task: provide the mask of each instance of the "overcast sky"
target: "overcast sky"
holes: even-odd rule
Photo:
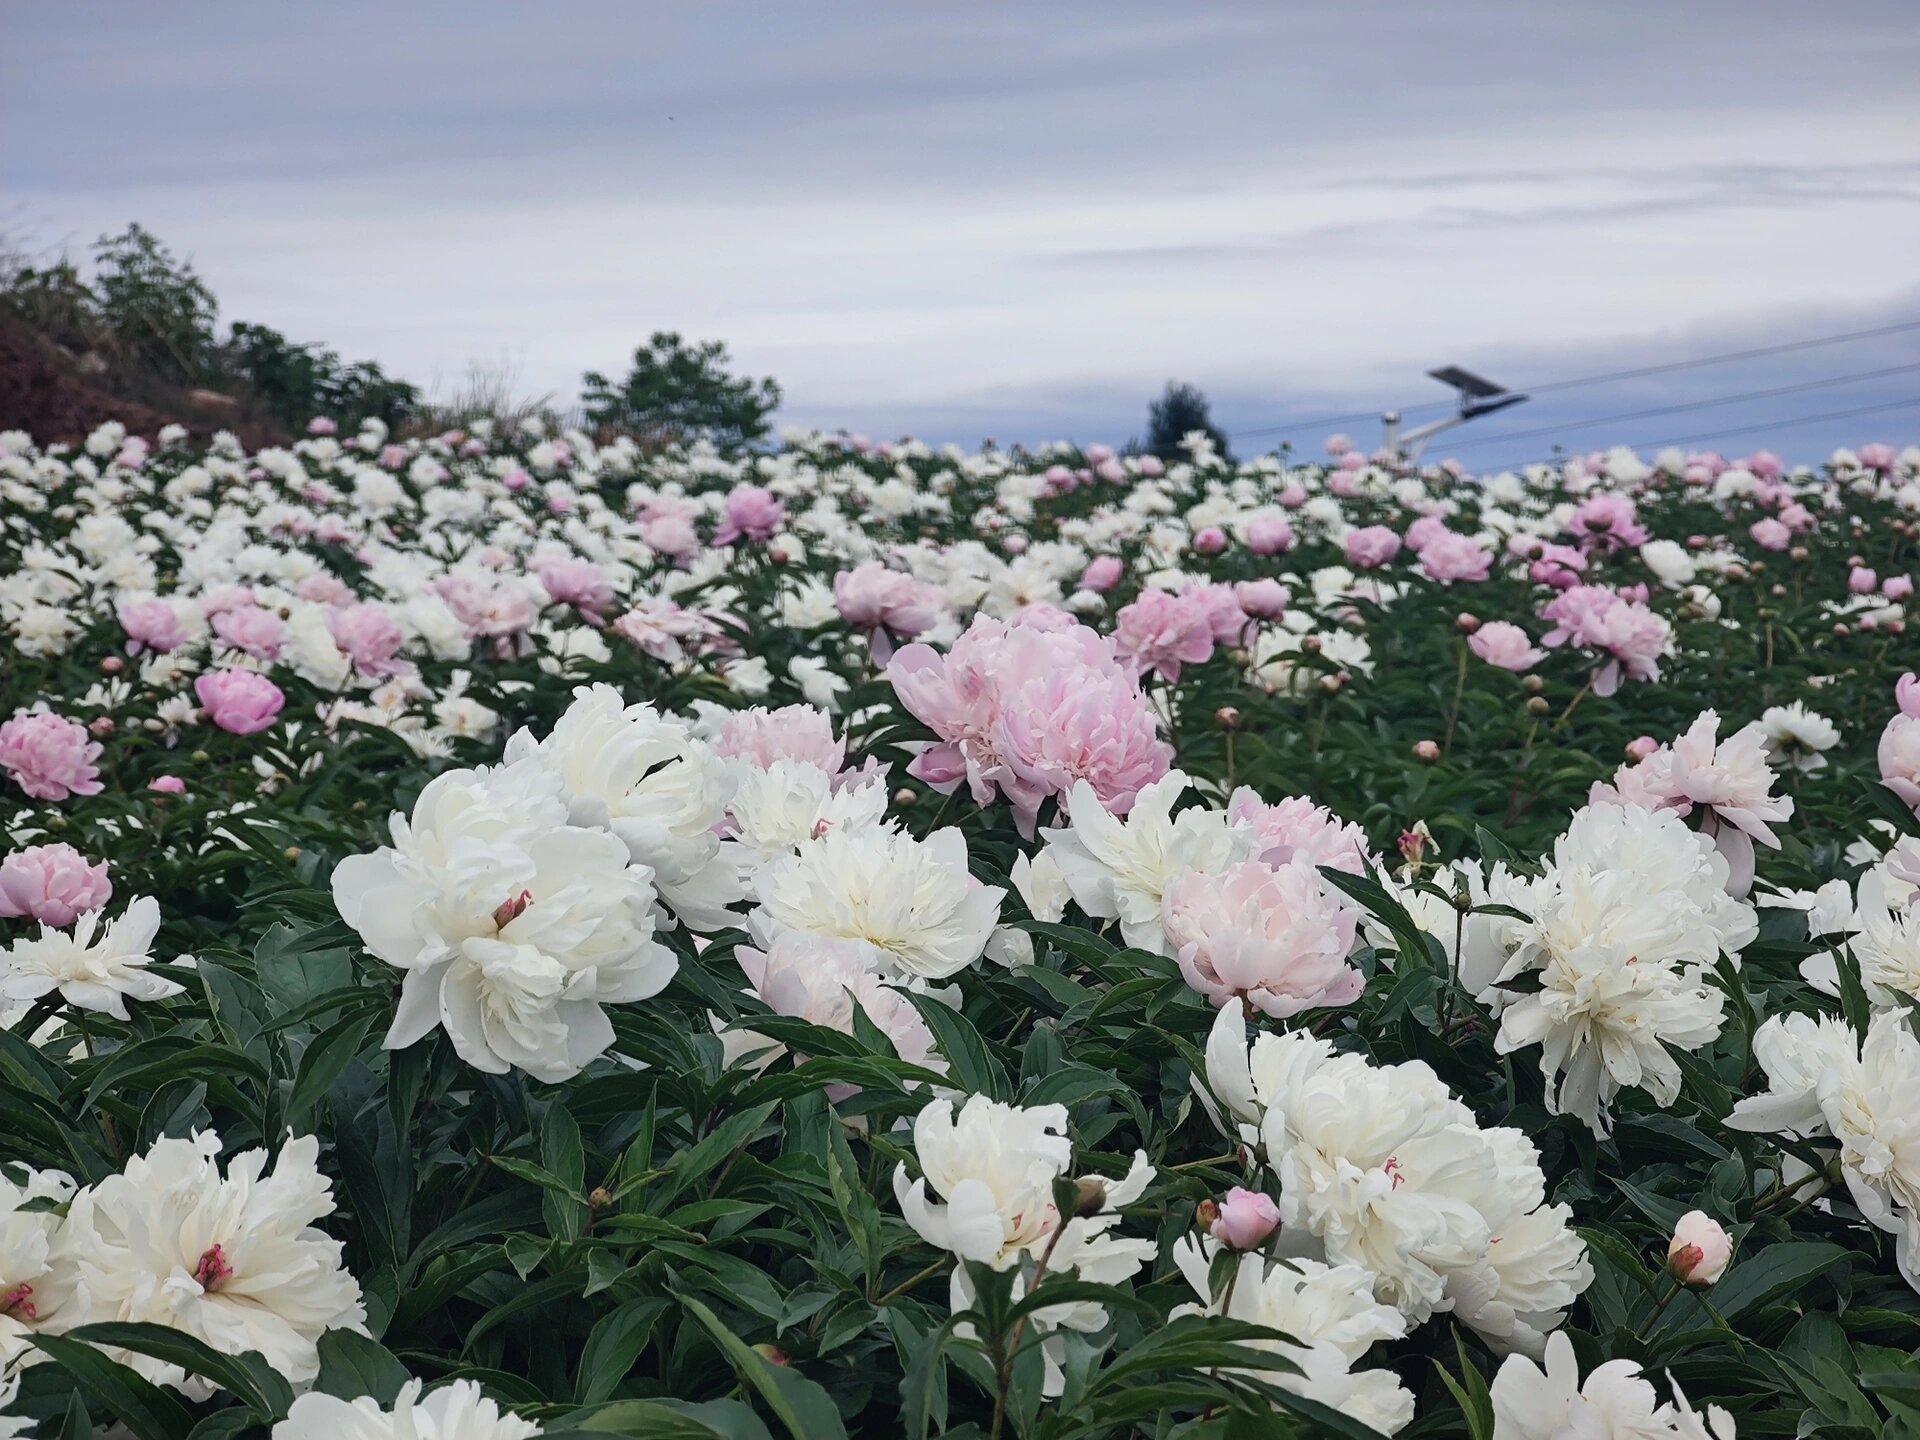
[[[936,3],[568,0],[522,5],[341,0],[302,5],[9,0],[0,11],[0,224],[31,245],[76,247],[137,219],[200,267],[231,318],[262,322],[447,391],[473,361],[512,366],[519,390],[572,400],[582,369],[620,370],[634,344],[659,327],[726,340],[743,368],[781,380],[791,421],[937,439],[1127,438],[1168,377],[1200,384],[1247,450],[1322,439],[1318,417],[1444,397],[1424,371],[1457,362],[1518,386],[1920,320],[1920,28],[1913,0],[1356,3]],[[1676,439],[1815,457],[1840,441],[1920,439],[1920,328],[1884,337],[1627,382],[1556,391],[1440,445],[1477,465],[1539,458],[1554,446]],[[1577,422],[1831,380],[1799,393],[1580,427]],[[1779,422],[1906,400],[1908,407],[1796,427]],[[1371,443],[1377,424],[1341,425]]]

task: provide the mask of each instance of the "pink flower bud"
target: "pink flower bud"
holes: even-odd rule
[[[171,795],[181,795],[186,793],[186,786],[184,780],[177,776],[169,775],[162,775],[149,782],[148,789],[153,792]]]
[[[1732,1254],[1732,1242],[1724,1227],[1703,1212],[1696,1210],[1683,1215],[1676,1223],[1668,1251],[1667,1266],[1674,1278],[1689,1287],[1703,1288],[1716,1282],[1726,1270]]]
[[[1227,536],[1218,526],[1208,526],[1199,531],[1193,538],[1193,550],[1202,555],[1212,556],[1222,553],[1227,547]]]
[[[1440,746],[1429,738],[1416,743],[1414,747],[1414,754],[1416,758],[1425,763],[1436,763],[1440,757]]]
[[[1212,1237],[1232,1249],[1244,1251],[1258,1247],[1280,1226],[1281,1216],[1275,1202],[1265,1194],[1234,1186],[1220,1205],[1210,1227]]]
[[[1629,758],[1635,762],[1643,761],[1659,748],[1659,742],[1651,736],[1643,735],[1627,743],[1625,749]]]

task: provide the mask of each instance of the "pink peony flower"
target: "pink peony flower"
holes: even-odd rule
[[[1533,552],[1528,572],[1532,583],[1549,585],[1557,589],[1568,589],[1578,584],[1588,564],[1587,555],[1570,547],[1553,544],[1539,545]]]
[[[270,728],[285,705],[285,695],[273,682],[255,672],[237,669],[224,669],[201,675],[195,680],[195,692],[208,717],[217,727],[237,735],[250,735]]]
[[[1255,858],[1275,868],[1299,859],[1315,867],[1329,866],[1359,875],[1367,874],[1372,863],[1365,832],[1360,826],[1342,821],[1329,810],[1305,797],[1290,797],[1268,805],[1253,788],[1241,786],[1231,794],[1226,812],[1229,822],[1249,828],[1254,838]]]
[[[1858,452],[1858,458],[1863,468],[1889,473],[1896,465],[1897,455],[1892,445],[1876,442],[1861,446]]]
[[[1244,614],[1253,619],[1270,621],[1278,618],[1285,612],[1288,596],[1286,588],[1277,580],[1270,577],[1264,577],[1258,580],[1237,582],[1233,587],[1235,598]]]
[[[1134,673],[1116,655],[1113,641],[1074,621],[1002,621],[980,616],[944,657],[925,644],[908,645],[893,657],[885,672],[903,706],[939,737],[908,766],[909,773],[945,794],[965,780],[976,803],[988,804],[1000,793],[1010,800],[1023,833],[1031,836],[1038,810],[1049,796],[1063,796],[1078,779],[1086,779],[1105,808],[1118,816],[1129,812],[1139,789],[1167,773],[1172,750],[1158,740],[1153,718]]]
[[[1096,556],[1087,564],[1079,580],[1079,588],[1103,594],[1112,589],[1124,575],[1124,565],[1119,557],[1108,555]]]
[[[301,582],[296,592],[301,599],[314,603],[334,605],[352,603],[353,591],[335,575],[320,573],[308,577]]]
[[[1778,552],[1786,550],[1793,540],[1793,530],[1779,519],[1769,517],[1756,521],[1749,529],[1749,534],[1755,544],[1766,550]]]
[[[1855,567],[1848,574],[1848,588],[1851,593],[1858,595],[1872,594],[1878,587],[1879,582],[1876,572],[1867,567]]]
[[[1433,514],[1419,516],[1408,528],[1405,535],[1404,544],[1408,550],[1418,553],[1436,536],[1447,533],[1447,527],[1443,517]]]
[[[1230,1189],[1225,1199],[1217,1206],[1216,1215],[1209,1229],[1210,1236],[1232,1249],[1242,1251],[1252,1250],[1262,1245],[1281,1224],[1281,1214],[1276,1203],[1267,1195],[1235,1186]]]
[[[1176,879],[1162,895],[1162,925],[1185,979],[1217,1007],[1240,999],[1280,1019],[1307,1009],[1352,1003],[1364,990],[1364,977],[1346,962],[1355,945],[1356,913],[1332,898],[1316,870],[1303,860],[1276,867],[1248,860],[1215,875],[1193,870]]]
[[[92,739],[84,725],[46,712],[35,712],[16,716],[0,725],[0,768],[4,768],[27,795],[40,800],[61,801],[72,795],[91,795],[101,793],[96,762],[103,747]]]
[[[614,600],[613,585],[603,570],[591,561],[578,557],[548,559],[537,566],[536,576],[554,604],[570,605],[590,615],[598,616],[610,607]]]
[[[784,759],[813,765],[831,776],[838,776],[845,762],[845,741],[834,736],[832,719],[827,712],[810,705],[798,704],[771,710],[760,706],[737,712],[728,718],[714,746],[717,755],[746,759],[761,770],[770,769],[775,761]]]
[[[1119,654],[1141,674],[1152,673],[1169,682],[1177,682],[1184,664],[1202,664],[1214,654],[1215,638],[1212,617],[1203,601],[1188,595],[1176,596],[1151,588],[1115,616],[1114,638]]]
[[[129,640],[128,654],[137,655],[149,649],[159,653],[167,653],[185,643],[190,637],[174,608],[164,600],[152,599],[120,605],[117,612],[118,619]]]
[[[261,660],[277,659],[285,640],[286,625],[280,616],[259,606],[248,604],[221,611],[213,617],[212,628],[224,646]]]
[[[1911,597],[1914,592],[1914,582],[1909,575],[1888,576],[1882,583],[1881,592],[1886,599],[1893,601],[1901,601]]]
[[[1729,864],[1728,893],[1738,898],[1747,894],[1753,881],[1755,841],[1775,849],[1780,844],[1770,824],[1790,820],[1795,808],[1792,798],[1772,795],[1774,773],[1769,764],[1765,729],[1756,721],[1719,741],[1720,716],[1706,709],[1682,736],[1632,765],[1621,766],[1612,785],[1595,784],[1590,797],[1592,802],[1629,805],[1651,810],[1672,809],[1685,816],[1701,810],[1700,832],[1712,837]]]
[[[1884,729],[1877,748],[1877,760],[1883,783],[1905,803],[1920,813],[1920,678],[1909,671],[1896,685],[1896,694],[1899,710]]]
[[[1468,645],[1476,656],[1494,666],[1517,673],[1528,671],[1545,658],[1545,652],[1533,646],[1527,633],[1519,626],[1509,622],[1495,621],[1480,626],[1468,639]]]
[[[1713,1285],[1724,1273],[1732,1257],[1733,1245],[1728,1232],[1717,1222],[1698,1209],[1681,1216],[1674,1226],[1667,1257],[1667,1268],[1676,1280],[1691,1288],[1703,1288]]]
[[[1494,555],[1476,539],[1443,528],[1428,538],[1420,551],[1422,570],[1427,577],[1439,581],[1483,582],[1488,578]]]
[[[937,624],[945,611],[944,597],[938,588],[891,569],[877,561],[870,561],[835,575],[833,586],[836,607],[841,617],[853,626],[868,631],[874,664],[885,666],[893,653],[894,640],[915,638]]]
[[[784,504],[764,487],[746,484],[735,487],[725,498],[723,522],[714,535],[714,545],[731,545],[743,538],[756,542],[769,540],[785,521]]]
[[[1284,518],[1271,515],[1261,515],[1249,521],[1245,529],[1246,543],[1249,550],[1257,556],[1269,556],[1292,550],[1297,542],[1292,528]]]
[[[1216,526],[1207,526],[1195,534],[1192,541],[1192,547],[1196,553],[1205,556],[1215,556],[1224,552],[1228,544],[1228,537],[1222,529]]]
[[[1636,503],[1629,497],[1615,492],[1591,495],[1578,506],[1569,522],[1569,529],[1587,549],[1608,552],[1638,547],[1648,539],[1648,532],[1638,521]]]
[[[1672,626],[1640,602],[1602,586],[1577,586],[1560,593],[1541,610],[1541,617],[1554,625],[1540,641],[1548,649],[1569,643],[1601,652],[1604,658],[1593,679],[1595,694],[1605,697],[1614,694],[1622,678],[1650,681],[1659,679],[1658,661],[1672,649]]]
[[[80,914],[101,909],[110,901],[112,890],[105,861],[92,865],[69,844],[53,843],[18,850],[0,861],[0,917],[29,919],[54,928],[70,927]]]
[[[169,775],[163,775],[155,778],[149,782],[148,789],[153,792],[172,795],[181,795],[186,793],[186,785],[180,777]]]
[[[403,667],[394,658],[405,643],[405,633],[385,607],[375,603],[360,603],[330,610],[327,615],[328,628],[336,644],[362,675],[375,678],[389,677]]]
[[[1343,542],[1345,557],[1349,565],[1359,569],[1375,569],[1386,565],[1396,557],[1402,547],[1400,537],[1388,527],[1376,525],[1349,531]]]
[[[1350,437],[1343,433],[1336,433],[1327,437],[1324,443],[1325,453],[1334,458],[1343,457],[1352,451],[1354,447],[1353,442]]]

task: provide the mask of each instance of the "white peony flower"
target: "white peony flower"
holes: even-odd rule
[[[295,1386],[308,1386],[318,1374],[317,1341],[326,1331],[341,1328],[366,1334],[360,1288],[341,1262],[341,1244],[312,1225],[335,1210],[329,1182],[317,1169],[318,1141],[311,1136],[289,1139],[269,1174],[265,1150],[250,1150],[232,1158],[223,1177],[218,1166],[219,1136],[204,1131],[190,1140],[162,1138],[118,1174],[76,1194],[55,1245],[54,1264],[73,1267],[74,1295],[61,1314],[69,1325],[115,1321],[157,1324],[185,1332],[228,1355],[254,1349]],[[200,1399],[212,1394],[212,1384],[151,1356],[114,1355],[148,1378]]]
[[[52,1265],[52,1246],[64,1219],[57,1212],[21,1208],[31,1201],[68,1202],[75,1189],[72,1178],[59,1171],[36,1171],[23,1167],[25,1184],[18,1184],[5,1172],[0,1170],[0,1367],[8,1369],[40,1357],[29,1341],[32,1331],[59,1322],[58,1313],[71,1290],[70,1272]]]
[[[1839,744],[1840,730],[1827,719],[1806,707],[1804,703],[1796,701],[1788,705],[1770,707],[1763,712],[1759,723],[1763,731],[1769,760],[1776,766],[1808,773],[1824,769],[1828,763],[1824,753]]]
[[[392,847],[343,860],[332,875],[335,905],[376,957],[407,972],[387,1047],[404,1048],[441,1026],[466,1062],[494,1074],[516,1066],[547,1082],[569,1078],[611,1045],[614,1032],[600,1005],[646,999],[665,987],[677,968],[676,958],[654,938],[654,895],[645,866],[630,866],[626,847],[606,832],[570,826],[556,776],[524,762],[495,769],[446,771],[422,790],[410,822],[395,813]]]
[[[1723,1409],[1709,1405],[1704,1424],[1675,1386],[1675,1403],[1662,1406],[1653,1385],[1642,1376],[1639,1365],[1629,1360],[1613,1360],[1596,1367],[1582,1383],[1572,1345],[1564,1334],[1555,1334],[1546,1345],[1544,1370],[1525,1357],[1509,1356],[1490,1386],[1494,1415],[1493,1440],[1735,1440],[1734,1422]]]
[[[858,831],[880,824],[887,807],[887,793],[882,783],[836,785],[835,778],[815,764],[779,757],[764,768],[746,761],[733,761],[737,784],[727,810],[734,826],[734,839],[747,855],[749,872],[813,839],[829,833]]]
[[[1769,1092],[1740,1100],[1727,1121],[1734,1128],[1837,1143],[1841,1171],[1861,1215],[1871,1224],[1895,1236],[1896,1261],[1909,1284],[1920,1291],[1920,1116],[1911,1099],[1920,1089],[1920,1044],[1901,1010],[1876,1013],[1863,1042],[1843,1022],[1829,1017],[1773,1016],[1761,1024],[1754,1037],[1754,1055],[1769,1078]]]
[[[1123,1239],[1109,1233],[1121,1220],[1118,1210],[1139,1200],[1155,1173],[1139,1151],[1127,1176],[1115,1181],[1091,1175],[1078,1179],[1078,1192],[1088,1198],[1075,1216],[1062,1217],[1052,1199],[1052,1183],[1066,1174],[1071,1157],[1065,1106],[1017,1107],[975,1095],[955,1114],[951,1100],[933,1100],[914,1121],[915,1147],[924,1178],[909,1182],[903,1165],[895,1170],[895,1193],[907,1222],[930,1244],[1002,1270],[1045,1259],[1049,1276],[1071,1274],[1084,1281],[1112,1285],[1128,1279],[1157,1251],[1153,1241]],[[1064,1345],[1054,1331],[1098,1332],[1109,1322],[1105,1308],[1087,1300],[1039,1307],[1032,1315],[1033,1328],[1043,1335],[1043,1395],[1062,1394]],[[964,1266],[955,1266],[950,1283],[953,1310],[970,1309],[976,1295]],[[1025,1294],[1028,1281],[1024,1272],[1014,1285],[1015,1299]],[[954,1332],[969,1339],[973,1328],[962,1325]],[[930,1201],[929,1187],[946,1202]]]
[[[36,1001],[57,990],[66,1003],[82,1009],[99,1011],[127,1020],[126,997],[148,1002],[182,994],[183,986],[144,969],[153,961],[151,949],[160,924],[160,909],[153,897],[135,897],[124,912],[101,930],[101,911],[90,911],[77,917],[70,931],[42,925],[38,937],[20,939],[0,955],[0,997],[13,1001]]]
[[[1597,803],[1580,810],[1558,842],[1545,874],[1512,903],[1533,915],[1532,923],[1510,921],[1499,931],[1510,955],[1501,982],[1529,973],[1539,988],[1508,996],[1495,1046],[1503,1054],[1539,1044],[1549,1108],[1578,1116],[1598,1133],[1605,1133],[1611,1099],[1624,1087],[1644,1087],[1662,1106],[1673,1103],[1681,1076],[1667,1045],[1694,1051],[1713,1041],[1720,1031],[1725,996],[1706,980],[1722,950],[1734,954],[1758,933],[1753,911],[1723,893],[1728,864],[1706,837],[1690,831],[1675,813]]]
[[[765,946],[784,930],[865,942],[883,976],[915,983],[946,979],[979,960],[996,926],[1002,889],[982,885],[969,874],[966,841],[957,829],[942,829],[922,840],[877,824],[850,830],[830,829],[763,869],[758,884],[760,904],[748,921],[753,935]]]
[[[1516,1130],[1484,1130],[1422,1062],[1379,1067],[1303,1032],[1259,1035],[1249,1049],[1243,1007],[1227,1006],[1217,1018],[1206,1049],[1208,1086],[1224,1110],[1220,1117],[1229,1134],[1265,1146],[1267,1162],[1281,1181],[1280,1210],[1288,1234],[1309,1239],[1329,1263],[1358,1265],[1374,1276],[1375,1294],[1417,1323],[1438,1310],[1452,1310],[1496,1348],[1536,1350],[1593,1277],[1582,1242],[1567,1226],[1568,1207],[1545,1205],[1545,1182],[1534,1146]]]
[[[1173,815],[1173,806],[1189,783],[1184,773],[1175,771],[1141,790],[1124,822],[1108,813],[1087,781],[1076,781],[1070,796],[1070,826],[1040,832],[1076,903],[1093,919],[1118,919],[1127,945],[1165,955],[1172,953],[1161,920],[1163,894],[1176,878],[1191,871],[1218,872],[1250,855],[1254,841],[1247,827],[1233,825],[1221,811],[1197,807]]]
[[[422,1397],[420,1380],[403,1386],[391,1410],[382,1410],[375,1399],[364,1396],[351,1401],[311,1392],[296,1398],[285,1419],[275,1424],[271,1440],[529,1440],[543,1433],[540,1426],[499,1409],[472,1380],[456,1380]]]
[[[1242,1253],[1221,1295],[1211,1293],[1210,1265],[1221,1249],[1218,1242],[1186,1236],[1173,1243],[1173,1260],[1201,1300],[1172,1310],[1169,1319],[1192,1315],[1221,1316],[1282,1331],[1299,1342],[1249,1341],[1240,1343],[1287,1357],[1300,1367],[1298,1376],[1269,1371],[1245,1373],[1332,1408],[1391,1436],[1413,1420],[1416,1400],[1390,1369],[1353,1369],[1374,1342],[1403,1337],[1407,1322],[1396,1309],[1373,1300],[1373,1275],[1356,1265],[1329,1266],[1309,1259],[1269,1261],[1257,1253]]]
[[[530,759],[560,778],[574,825],[608,828],[624,842],[635,863],[651,868],[654,887],[672,916],[696,931],[712,931],[739,923],[729,908],[743,893],[737,869],[714,830],[724,818],[733,783],[733,770],[684,726],[646,704],[625,705],[614,687],[603,684],[576,689],[573,703],[543,741],[522,730],[509,739],[504,760]]]

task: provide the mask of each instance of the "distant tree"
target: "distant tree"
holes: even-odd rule
[[[101,322],[112,334],[123,357],[148,373],[191,384],[217,378],[216,297],[187,262],[176,260],[159,239],[136,223],[118,235],[102,236],[94,247],[95,271],[92,288]]]
[[[366,418],[379,418],[392,429],[413,417],[420,407],[420,393],[412,384],[389,377],[374,363],[345,366],[335,352],[315,344],[296,343],[269,327],[236,321],[219,357],[225,372],[239,380],[261,406],[290,427],[297,428],[316,415],[325,415],[353,428]]]
[[[736,449],[766,437],[769,417],[781,402],[781,389],[771,378],[756,381],[731,375],[726,345],[713,341],[689,345],[677,332],[655,332],[646,346],[636,349],[630,371],[618,385],[596,371],[583,376],[583,406],[591,422],[643,435],[690,441],[705,438],[724,450]]]
[[[1186,383],[1169,381],[1161,398],[1150,404],[1148,433],[1143,450],[1167,461],[1183,459],[1186,453],[1181,446],[1182,439],[1190,432],[1203,431],[1211,437],[1217,451],[1224,459],[1232,460],[1227,437],[1212,421],[1209,402],[1200,390]]]

